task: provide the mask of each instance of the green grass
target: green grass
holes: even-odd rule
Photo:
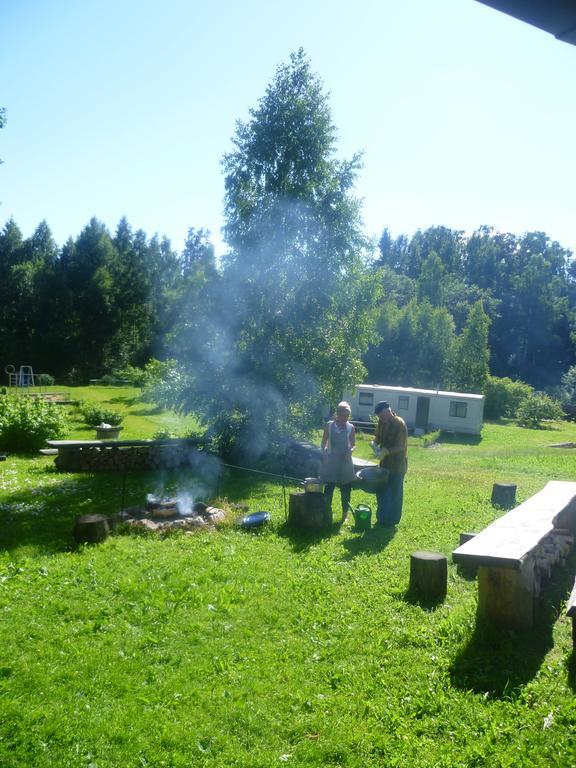
[[[140,400],[140,390],[132,387],[92,386],[80,387],[52,386],[39,389],[31,389],[30,393],[62,393],[74,401],[85,401],[120,412],[123,417],[121,439],[141,439],[150,438],[160,430],[169,432],[175,437],[187,435],[198,430],[198,421],[192,416],[185,416],[159,408],[152,403],[145,403]],[[95,430],[84,423],[75,408],[63,405],[70,417],[70,428],[66,439],[95,439]]]
[[[0,467],[0,616],[0,764],[8,768],[154,766],[344,766],[363,767],[576,766],[576,666],[567,618],[561,612],[574,578],[576,558],[555,573],[542,601],[535,629],[523,635],[475,627],[476,581],[449,563],[449,594],[441,606],[425,609],[407,599],[410,552],[420,548],[451,554],[462,531],[480,530],[497,515],[489,500],[493,482],[516,482],[519,503],[552,479],[575,480],[575,450],[547,448],[550,443],[576,441],[576,424],[552,430],[524,430],[510,424],[486,424],[480,441],[451,439],[424,449],[422,440],[411,438],[403,520],[394,535],[376,528],[360,536],[347,527],[316,535],[291,532],[285,526],[285,494],[295,489],[256,475],[228,470],[213,493],[272,514],[271,526],[255,535],[228,524],[217,531],[167,537],[114,535],[98,546],[73,547],[70,533],[75,516],[89,512],[113,513],[122,504],[141,503],[153,485],[194,488],[200,480],[186,473],[114,475],[59,475],[48,457],[10,457]],[[140,421],[167,415],[138,413],[142,405],[122,401],[130,437],[149,436],[160,427]],[[111,398],[134,396],[114,388],[89,388],[94,395]],[[369,458],[369,439],[361,438],[357,453]],[[374,503],[372,496],[355,491],[352,501]]]

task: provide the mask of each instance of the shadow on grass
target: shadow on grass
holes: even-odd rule
[[[131,411],[131,415],[136,416],[149,416],[161,414],[165,411],[161,406],[152,406],[146,406],[138,409],[134,409]]]
[[[333,523],[328,527],[322,530],[313,530],[300,528],[291,524],[286,521],[279,526],[277,530],[279,536],[289,539],[291,545],[294,552],[298,553],[306,551],[316,546],[322,542],[339,534],[342,527],[340,523]]]
[[[408,588],[404,594],[404,601],[408,603],[419,607],[426,612],[432,613],[444,604],[446,599],[446,595],[442,595],[435,598],[424,598],[418,595],[416,591],[409,589]]]
[[[573,583],[573,563],[565,568],[557,568],[538,601],[536,608],[534,626],[530,629],[519,633],[486,624],[482,626],[477,623],[474,633],[470,641],[455,658],[450,669],[451,682],[455,687],[490,695],[496,698],[506,698],[515,697],[525,685],[531,681],[538,672],[546,655],[553,646],[553,626],[561,615],[561,609],[567,598]],[[568,666],[568,680],[574,690],[576,661],[573,653]]]
[[[139,396],[118,396],[107,399],[105,402],[113,404],[120,404],[128,406],[132,406],[142,401]]]
[[[0,524],[2,532],[2,548],[9,552],[25,547],[37,547],[44,553],[67,551],[75,548],[72,535],[75,519],[81,515],[98,513],[109,515],[116,513],[124,506],[142,504],[146,495],[158,482],[159,472],[134,471],[129,473],[105,472],[86,474],[60,473],[53,467],[30,470],[28,487],[5,497],[0,505]]]
[[[384,527],[376,525],[359,534],[355,534],[354,529],[349,529],[353,536],[343,541],[343,546],[346,552],[343,560],[351,560],[360,555],[375,555],[382,551],[392,540],[396,533],[396,527]]]

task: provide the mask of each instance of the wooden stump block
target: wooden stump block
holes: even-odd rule
[[[109,531],[108,520],[106,516],[99,514],[88,514],[77,518],[74,525],[73,534],[74,540],[78,543],[95,543],[103,541],[107,538]]]
[[[301,492],[291,492],[289,498],[288,524],[300,527],[305,516],[305,507],[304,498],[305,494]]]
[[[479,620],[488,621],[499,626],[515,630],[524,630],[532,627],[534,618],[534,561],[528,558],[519,570],[481,566],[478,570],[478,606],[477,613]]]
[[[409,591],[416,597],[426,602],[439,602],[447,595],[447,557],[439,553],[426,551],[419,551],[411,554],[410,559],[410,580]]]
[[[515,484],[505,483],[495,483],[493,486],[491,500],[492,505],[508,509],[514,507],[516,502],[516,493],[517,487]]]
[[[304,492],[306,493],[290,493],[288,519],[288,523],[293,526],[311,530],[323,530],[330,527],[332,523],[332,517],[330,511],[326,507],[324,495],[320,493]]]

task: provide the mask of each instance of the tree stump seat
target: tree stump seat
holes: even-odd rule
[[[507,509],[511,509],[516,504],[516,493],[517,487],[515,484],[507,483],[495,483],[493,486],[491,498],[491,502],[493,506],[501,507]]]
[[[296,528],[299,528],[318,531],[328,529],[332,524],[332,514],[326,505],[323,493],[303,492],[291,492],[289,499],[288,524]]]
[[[109,528],[108,519],[105,515],[99,514],[87,514],[77,518],[74,525],[73,534],[74,539],[78,544],[85,543],[97,543],[106,539],[109,533]]]
[[[439,602],[445,598],[447,590],[447,559],[445,555],[436,552],[424,551],[418,551],[411,554],[410,559],[410,573],[409,592],[415,597],[424,602],[434,603]]]

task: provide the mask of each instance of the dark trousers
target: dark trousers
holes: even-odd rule
[[[377,508],[376,517],[379,524],[390,527],[399,523],[402,515],[404,474],[398,474],[390,473],[388,481],[384,487],[384,489],[376,494],[377,502]]]
[[[339,486],[340,490],[343,517],[347,515],[351,497],[352,483],[344,484]],[[331,509],[333,496],[336,485],[335,483],[325,483],[324,496],[327,509]]]

